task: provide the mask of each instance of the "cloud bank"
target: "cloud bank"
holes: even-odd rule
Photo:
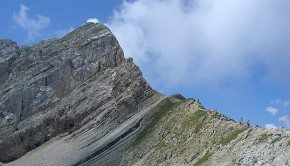
[[[287,107],[290,103],[290,99],[283,99],[279,98],[274,100],[270,103],[280,106],[282,106]]]
[[[265,128],[270,129],[276,129],[277,127],[273,124],[267,124],[266,123]]]
[[[193,84],[197,83],[218,85],[225,82],[234,81],[239,82],[253,79],[278,83],[290,83],[290,79],[289,75],[290,71],[290,35],[289,31],[290,27],[290,1],[286,0],[266,0],[262,1],[256,0],[149,0],[137,0],[129,2],[125,1],[118,11],[116,11],[109,24],[112,30],[116,35],[126,55],[133,57],[135,61],[149,76],[149,80],[159,83],[161,85],[165,83],[168,85]]]
[[[267,107],[265,111],[273,115],[276,115],[278,111],[278,109],[274,107],[270,106],[268,107]]]
[[[279,121],[283,123],[283,124],[286,128],[290,129],[290,121],[288,116],[286,115],[281,117],[280,116]]]
[[[30,40],[38,36],[40,31],[47,27],[49,25],[50,21],[51,20],[47,17],[40,15],[33,16],[33,17],[28,15],[29,8],[26,6],[22,4],[20,7],[20,11],[18,12],[13,14],[12,19],[22,28],[27,31],[28,39]]]

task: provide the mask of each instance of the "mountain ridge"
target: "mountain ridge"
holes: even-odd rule
[[[31,46],[19,46],[11,40],[0,40],[0,156],[0,161],[8,165],[201,165],[288,165],[290,161],[290,135],[288,131],[281,129],[269,130],[237,122],[213,110],[206,110],[199,101],[192,99],[186,99],[181,95],[166,96],[152,89],[143,77],[141,71],[134,63],[132,58],[125,58],[123,51],[115,37],[108,27],[98,23],[88,23],[78,28],[59,39],[45,40]]]
[[[100,125],[108,128],[104,133],[108,132],[135,113],[139,111],[139,107],[143,107],[142,102],[157,94],[146,82],[143,78],[139,68],[129,59],[124,58],[123,52],[114,36],[108,28],[101,24],[95,24],[89,23],[79,28],[60,39],[52,40],[27,47],[27,46],[20,48],[14,43],[8,43],[5,40],[2,45],[12,45],[1,52],[1,69],[1,100],[0,106],[3,117],[1,117],[0,148],[0,160],[6,162],[14,160],[18,158],[52,138],[60,134],[77,130],[84,125],[91,121],[89,118],[95,118],[102,115],[104,119],[98,119],[104,123],[107,117],[112,124]],[[117,114],[120,117],[116,121],[112,121]],[[7,70],[2,69],[6,69],[7,63],[11,69]]]

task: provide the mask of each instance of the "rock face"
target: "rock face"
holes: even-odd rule
[[[31,46],[20,47],[14,42],[10,40],[0,40],[0,161],[6,165],[151,165],[290,165],[290,133],[284,129],[268,130],[235,122],[229,118],[211,110],[206,110],[199,101],[185,98],[180,94],[167,97],[155,91],[147,84],[140,71],[131,58],[126,59],[115,37],[107,27],[101,24],[88,23],[59,39],[47,40]]]
[[[67,133],[71,133],[90,123],[91,128],[99,128],[99,138],[108,133],[139,111],[144,107],[144,103],[159,93],[151,89],[144,79],[138,67],[134,65],[132,61],[124,58],[123,52],[114,36],[108,28],[100,24],[89,23],[79,28],[60,39],[44,41],[30,47],[20,47],[15,43],[9,40],[0,40],[0,85],[1,89],[0,102],[0,161],[5,163],[12,161],[22,156],[27,152],[46,142],[57,135]]]

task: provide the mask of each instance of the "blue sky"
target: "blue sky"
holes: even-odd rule
[[[277,1],[273,0],[239,0],[235,1],[225,0],[139,0],[133,1],[109,0],[87,1],[61,0],[48,0],[38,1],[26,0],[14,2],[4,0],[0,0],[0,38],[10,38],[22,45],[27,44],[32,44],[40,40],[61,36],[84,23],[90,18],[95,18],[109,26],[117,37],[127,57],[131,56],[144,73],[145,77],[154,88],[168,95],[175,93],[180,93],[186,96],[200,99],[207,108],[213,108],[237,120],[241,118],[252,121],[250,123],[271,128],[276,126],[290,128],[290,46],[290,1],[286,0]]]
[[[88,18],[97,16],[100,21],[104,22],[111,16],[113,11],[120,5],[121,1],[119,0],[100,0],[96,1],[92,0],[81,1],[71,0],[47,0],[41,1],[25,0],[14,2],[4,0],[0,0],[0,20],[1,30],[0,34],[1,38],[11,38],[15,40],[21,44],[29,44],[33,43],[38,40],[57,36],[59,32],[67,30],[71,28],[77,27],[83,24]],[[29,8],[27,14],[32,18],[36,18],[38,14],[49,18],[50,22],[46,27],[39,31],[39,37],[38,35],[29,40],[27,37],[27,32],[16,23],[12,18],[14,13],[18,13],[22,4]]]

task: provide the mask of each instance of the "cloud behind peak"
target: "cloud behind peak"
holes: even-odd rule
[[[15,12],[12,17],[12,18],[16,23],[18,25],[27,32],[28,39],[31,40],[38,36],[39,36],[40,31],[42,30],[48,26],[50,22],[50,20],[48,17],[37,14],[38,15],[32,16],[28,15],[29,8],[26,6],[22,4],[21,3],[19,12]]]
[[[154,76],[154,80],[161,84],[170,83],[173,85],[179,85],[184,83],[197,84],[203,83],[216,84],[220,84],[229,81],[245,81],[253,79],[259,79],[263,81],[278,83],[279,84],[285,82],[290,83],[290,78],[287,76],[290,71],[289,60],[290,62],[290,35],[288,31],[290,28],[290,22],[288,18],[290,14],[290,3],[286,0],[282,0],[278,2],[273,0],[266,0],[262,2],[257,0],[239,0],[235,1],[225,0],[156,0],[138,0],[133,2],[124,2],[122,7],[116,12],[109,24],[114,32],[117,36],[127,56],[132,56],[140,66]],[[165,75],[161,73],[169,73]]]

